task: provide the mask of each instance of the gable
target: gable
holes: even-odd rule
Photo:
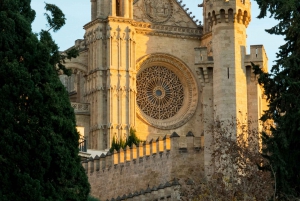
[[[196,23],[176,0],[135,0],[134,3],[133,12],[134,16],[134,20],[141,22],[166,25],[181,27],[197,28],[198,27]]]

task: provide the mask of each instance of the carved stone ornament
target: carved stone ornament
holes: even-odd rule
[[[198,92],[196,82],[189,68],[180,60],[170,55],[157,53],[145,56],[138,61],[137,66],[138,73],[137,76],[137,116],[146,123],[160,129],[171,129],[179,127],[186,123],[193,115],[196,109],[198,101]]]
[[[162,120],[167,119],[174,116],[179,111],[182,106],[184,97],[183,88],[182,84],[176,74],[167,68],[162,66],[153,66],[147,68],[140,73],[137,77],[137,103],[141,110],[147,115],[153,118],[158,120]]]
[[[163,23],[170,19],[173,13],[173,5],[171,0],[143,0],[144,2],[144,11],[146,16],[151,22],[158,23]]]

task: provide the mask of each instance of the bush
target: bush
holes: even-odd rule
[[[113,137],[112,144],[110,150],[111,154],[114,150],[119,151],[121,147],[123,149],[127,147],[127,146],[132,147],[133,144],[137,145],[137,144],[141,142],[141,141],[136,135],[136,130],[131,128],[130,130],[130,134],[128,138],[127,138],[125,142],[123,139],[118,140]]]
[[[96,198],[91,196],[90,194],[88,197],[88,201],[100,201],[100,200]]]

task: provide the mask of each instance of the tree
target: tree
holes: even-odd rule
[[[266,97],[269,102],[269,108],[263,115],[262,120],[265,122],[271,119],[276,123],[271,127],[271,134],[263,133],[263,156],[268,159],[270,165],[264,165],[264,168],[274,171],[276,180],[277,195],[280,200],[290,199],[287,196],[292,196],[300,197],[300,106],[300,30],[300,0],[256,0],[260,9],[259,19],[265,17],[268,13],[278,21],[278,25],[266,30],[269,34],[283,35],[285,38],[285,43],[278,50],[276,63],[272,68],[270,73],[263,72],[258,66],[254,66],[255,73],[259,76],[259,82],[264,88]]]
[[[37,34],[32,33],[31,24],[35,17],[35,13],[30,6],[30,0],[0,0],[0,110],[0,148],[0,200],[5,201],[37,200],[41,201],[48,200],[78,201],[87,200],[89,191],[89,186],[85,172],[80,163],[80,159],[78,155],[78,145],[79,135],[75,127],[75,119],[74,112],[70,104],[66,90],[58,78],[57,70],[63,69],[63,60],[75,54],[74,50],[65,56],[60,56],[57,46],[52,39],[48,31],[42,30],[39,39]],[[64,23],[65,17],[56,5],[46,4],[46,10],[53,14],[49,17],[51,21],[50,25],[56,32]]]
[[[259,151],[259,132],[254,129],[249,129],[242,123],[238,120],[233,119],[228,121],[217,121],[212,125],[209,133],[208,134],[213,137],[212,144],[208,148],[211,152],[212,157],[210,166],[212,168],[212,175],[208,175],[208,178],[204,176],[201,178],[194,178],[194,181],[188,181],[188,186],[182,186],[182,195],[185,197],[181,200],[208,201],[219,201],[238,200],[251,201],[255,200],[264,201],[269,201],[274,193],[273,182],[270,172],[261,170],[257,164],[265,163],[265,159],[261,155]],[[231,131],[238,127],[236,136]],[[249,119],[249,128],[252,123]]]

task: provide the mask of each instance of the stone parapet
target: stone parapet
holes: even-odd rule
[[[245,66],[252,66],[251,63],[251,62],[255,64],[255,65],[259,65],[266,73],[268,70],[268,58],[265,50],[263,45],[251,45],[250,48],[250,54],[245,56]]]
[[[92,158],[83,162],[82,164],[87,173],[91,187],[91,194],[103,200],[110,199],[122,195],[128,195],[135,192],[141,192],[141,189],[153,188],[165,183],[170,182],[177,178],[182,180],[186,180],[190,178],[200,178],[203,173],[203,154],[201,146],[201,140],[190,132],[185,136],[180,136],[174,132],[171,136],[167,135],[163,138],[159,138],[151,141],[142,143],[137,146],[128,147],[124,150],[122,149],[118,152],[110,153]],[[174,191],[170,188],[170,192]]]

